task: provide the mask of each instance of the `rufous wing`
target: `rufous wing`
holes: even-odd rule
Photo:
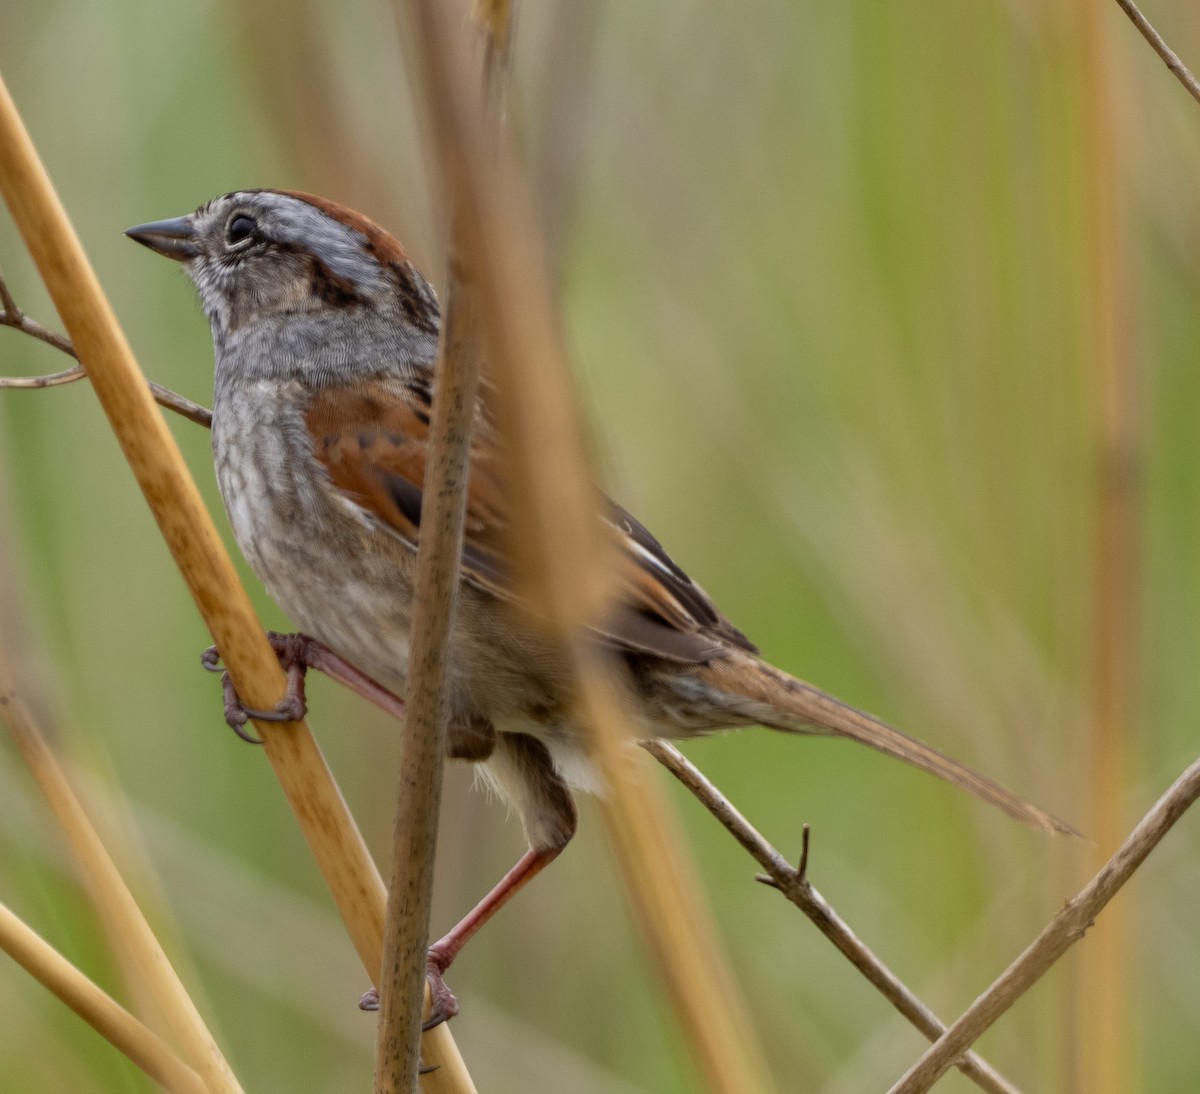
[[[433,386],[426,372],[407,377],[382,377],[350,386],[327,387],[312,396],[304,418],[314,452],[326,472],[331,490],[415,549],[419,539]],[[667,554],[655,538],[623,508],[597,492],[598,517],[620,545],[615,604],[594,630],[606,643],[625,653],[650,655],[681,663],[702,663],[722,656],[731,645],[754,653],[755,647],[723,616],[709,597]],[[477,414],[472,437],[462,565],[464,579],[511,603],[519,600],[512,581],[508,550],[509,516],[504,480],[504,461],[496,429],[482,410]]]

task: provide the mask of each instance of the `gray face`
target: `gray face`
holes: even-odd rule
[[[301,378],[309,385],[335,385],[355,376],[371,376],[431,367],[436,355],[439,320],[436,296],[395,239],[364,216],[324,199],[290,191],[239,191],[213,199],[190,215],[131,228],[126,234],[160,254],[180,262],[197,288],[211,326],[216,353],[216,401],[234,383],[266,378]]]
[[[364,309],[409,322],[420,329],[436,329],[436,301],[431,289],[412,266],[398,243],[366,218],[324,199],[278,191],[239,191],[216,198],[184,217],[137,226],[125,234],[163,255],[180,261],[196,286],[219,341],[245,324],[306,313]]]

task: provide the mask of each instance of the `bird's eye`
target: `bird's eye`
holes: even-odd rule
[[[232,245],[240,243],[250,238],[257,231],[257,222],[251,217],[244,214],[237,214],[230,220],[227,230],[227,242]]]

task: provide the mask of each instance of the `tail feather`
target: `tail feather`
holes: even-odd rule
[[[786,732],[827,733],[851,739],[924,770],[995,805],[1016,819],[1036,828],[1079,836],[1074,828],[992,780],[926,744],[804,682],[752,657],[734,657],[705,665],[706,682],[737,698],[737,710],[760,724]]]

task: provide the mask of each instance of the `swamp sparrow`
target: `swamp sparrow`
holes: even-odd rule
[[[220,489],[239,547],[274,599],[350,682],[363,676],[402,697],[404,691],[439,316],[435,294],[395,239],[365,217],[328,200],[295,192],[258,190],[220,196],[187,216],[132,228],[129,237],[182,264],[198,290],[216,342],[216,372],[212,440]],[[584,733],[571,721],[571,681],[564,657],[523,612],[511,588],[507,557],[504,459],[484,394],[475,414],[458,613],[451,637],[449,753],[475,761],[522,818],[530,850],[479,906],[429,951],[437,1018],[457,1009],[440,976],[469,936],[571,839],[577,822],[570,788],[595,789]],[[593,636],[620,664],[619,681],[638,736],[687,738],[723,727],[759,724],[789,732],[848,737],[931,772],[1041,829],[1071,831],[1054,817],[937,751],[770,665],[637,520],[601,494],[598,513],[620,544],[617,600]]]

